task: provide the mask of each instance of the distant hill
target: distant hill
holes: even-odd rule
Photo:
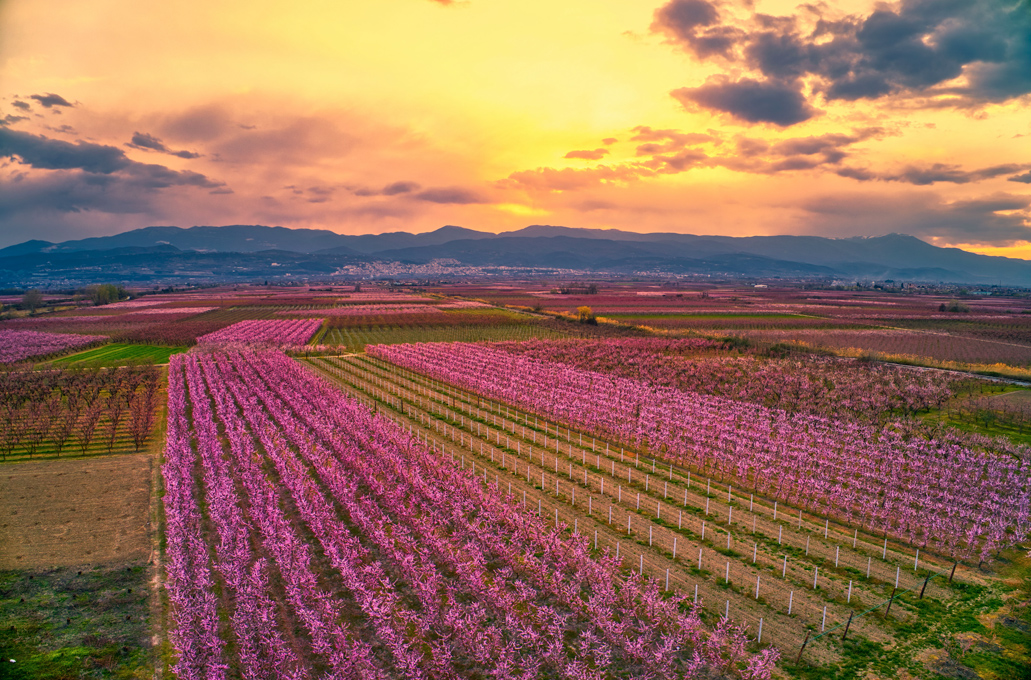
[[[200,255],[247,255],[233,271],[228,263],[224,271],[283,273],[296,266],[298,276],[330,271],[340,262],[394,261],[418,264],[449,258],[468,265],[597,270],[618,273],[659,272],[759,278],[840,278],[850,280],[898,280],[1031,286],[1031,261],[980,255],[953,248],[939,248],[909,235],[893,234],[878,237],[833,239],[815,236],[769,236],[735,237],[670,233],[649,233],[539,225],[497,234],[450,225],[422,234],[399,232],[371,235],[344,235],[324,230],[245,225],[181,227],[163,226],[146,227],[116,235],[55,243],[35,240],[0,249],[0,280],[18,280],[33,269],[72,274],[79,268],[99,267],[129,274],[139,269],[141,277],[160,278],[159,272],[223,270],[215,261],[231,261],[233,257],[204,258]]]

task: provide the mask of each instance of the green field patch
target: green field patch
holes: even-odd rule
[[[135,678],[153,677],[150,646],[148,578],[146,565],[134,564],[103,567],[74,567],[46,570],[0,572],[0,647],[3,651],[1,677],[15,679],[57,679],[86,677]]]
[[[560,328],[550,328],[543,324],[506,324],[494,326],[375,327],[371,328],[330,328],[320,340],[321,344],[346,346],[350,351],[362,351],[367,344],[400,344],[426,342],[477,342],[500,341],[522,341],[537,338],[543,339],[566,338],[571,336]]]
[[[123,365],[133,363],[142,363],[167,364],[171,355],[186,351],[188,347],[177,347],[112,343],[57,359],[49,363],[56,367],[64,367],[81,363],[95,364],[107,366]]]

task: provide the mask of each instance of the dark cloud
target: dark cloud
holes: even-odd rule
[[[192,159],[200,157],[199,153],[182,150],[176,151],[169,148],[158,138],[152,135],[146,133],[134,132],[131,142],[126,145],[134,148],[157,151],[185,159]]]
[[[1008,181],[1017,182],[1028,184],[1031,184],[1031,171],[1008,178]]]
[[[672,91],[671,95],[687,107],[694,105],[726,113],[738,119],[751,123],[770,123],[783,127],[806,121],[817,113],[807,102],[801,91],[801,85],[796,82],[759,81],[747,78],[735,81],[721,75],[709,78],[702,86],[694,88],[682,88]]]
[[[51,170],[80,170],[88,175],[107,176],[118,174],[123,180],[129,180],[138,188],[158,189],[174,186],[190,186],[208,188],[217,188],[224,185],[199,173],[188,171],[175,171],[160,165],[139,163],[128,158],[123,151],[115,147],[80,141],[72,143],[17,131],[0,128],[0,156],[17,157],[24,164],[38,169]]]
[[[31,105],[26,102],[18,100],[12,101],[12,106],[27,111],[31,110]]]
[[[310,203],[324,203],[329,201],[335,191],[334,187],[313,186],[308,188],[309,197],[305,200]]]
[[[28,120],[28,116],[22,116],[11,114],[9,114],[0,119],[0,125],[7,125],[21,121]]]
[[[36,100],[41,105],[46,108],[51,108],[55,106],[66,107],[73,107],[74,105],[59,95],[50,93],[43,95],[34,94],[30,96],[30,99]]]
[[[1025,164],[1005,164],[972,170],[967,170],[958,165],[952,164],[936,163],[928,166],[908,166],[897,172],[874,172],[867,169],[841,168],[836,172],[841,176],[864,181],[900,182],[920,186],[926,186],[938,183],[966,184],[995,178],[1028,169],[1031,165]],[[1029,173],[1029,180],[1031,184],[1031,173]]]
[[[946,202],[936,194],[922,191],[897,194],[862,193],[827,195],[806,202],[801,206],[807,214],[802,223],[808,233],[831,236],[877,235],[894,232],[905,233],[927,239],[939,239],[949,243],[1003,246],[1031,240],[1031,197],[1000,194],[977,200]]]
[[[956,165],[937,163],[927,167],[908,167],[897,175],[884,177],[888,181],[899,181],[917,185],[928,185],[938,182],[961,184],[979,181],[1017,172],[1028,166],[1010,164],[995,166],[978,170],[967,171]]]
[[[417,199],[423,201],[441,204],[471,204],[484,203],[489,202],[476,192],[459,187],[440,187],[427,189],[413,195]]]
[[[18,156],[25,164],[42,169],[80,169],[90,173],[109,174],[125,169],[133,163],[119,148],[80,141],[74,144],[18,131],[0,129],[0,156]]]
[[[75,173],[52,173],[43,176],[31,177],[20,176],[13,181],[0,182],[0,223],[12,221],[16,218],[37,217],[49,214],[76,213],[95,211],[113,214],[127,214],[147,212],[151,206],[150,198],[131,185],[117,180],[117,176]]]
[[[803,90],[795,84],[805,79],[813,93],[829,100],[875,99],[891,95],[908,97],[923,105],[970,107],[1008,100],[1031,93],[1031,7],[1026,0],[904,0],[894,5],[879,5],[870,14],[834,19],[823,15],[823,5],[805,5],[795,17],[774,17],[754,13],[747,22],[734,22],[705,0],[672,0],[655,12],[652,30],[702,58],[715,55],[732,64],[750,69],[763,80],[750,77],[703,86],[691,101],[704,107],[735,114],[747,122],[772,122],[785,126],[806,120],[810,106],[801,104]],[[728,98],[758,91],[780,94],[782,113],[767,115],[754,112],[753,106],[728,104]],[[723,39],[718,48],[706,48],[706,37]],[[753,115],[739,115],[741,109]],[[676,92],[694,92],[687,88]]]
[[[609,149],[600,148],[592,150],[577,150],[571,151],[565,154],[564,158],[571,159],[594,160],[599,160],[609,153]]]
[[[398,181],[387,185],[380,189],[360,188],[351,190],[354,195],[365,197],[372,196],[392,196],[411,193],[421,188],[421,185],[413,181]]]
[[[685,49],[701,58],[717,55],[728,57],[735,45],[744,35],[740,29],[720,23],[721,16],[715,4],[706,0],[672,0],[668,4],[656,10],[651,28],[653,32],[662,33]]]
[[[138,148],[144,148],[164,152],[170,151],[160,139],[149,134],[144,133],[134,132],[131,141],[129,145]]]
[[[410,181],[397,181],[386,186],[381,190],[381,194],[389,196],[408,193],[418,190],[420,186],[418,183]]]

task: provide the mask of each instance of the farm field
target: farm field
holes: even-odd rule
[[[86,351],[69,355],[53,360],[52,365],[59,367],[71,366],[77,364],[94,364],[106,366],[120,366],[138,362],[160,365],[167,364],[171,355],[184,351],[186,347],[172,347],[149,345],[138,345],[119,343],[112,343]]]
[[[472,342],[515,341],[536,338],[555,338],[570,337],[570,333],[554,322],[542,322],[537,324],[508,324],[493,326],[481,326],[435,325],[415,326],[387,324],[363,328],[353,327],[328,328],[320,340],[321,344],[342,346],[351,351],[362,351],[368,344],[394,344],[418,342]]]
[[[705,286],[693,290],[637,281],[589,285],[531,282],[429,286],[427,293],[362,284],[362,290],[246,287],[145,296],[109,305],[4,321],[0,327],[108,335],[115,343],[23,361],[0,374],[0,646],[26,658],[15,677],[284,677],[857,678],[1023,678],[1031,656],[1031,462],[1031,391],[1011,382],[870,360],[876,350],[851,348],[849,338],[883,336],[886,348],[909,348],[908,363],[987,360],[976,348],[1006,345],[1005,367],[1019,372],[1026,299],[964,300],[969,312],[940,312],[950,298],[892,293]]]
[[[145,678],[154,675],[156,649],[151,638],[158,631],[156,579],[153,486],[157,463],[153,455],[113,455],[74,460],[22,462],[0,466],[0,640],[4,663],[2,677],[28,680],[91,677]]]
[[[913,589],[894,599],[892,611],[901,619],[884,624],[869,614],[850,633],[880,651],[892,647],[897,651],[881,660],[881,669],[908,667],[918,673],[922,664],[906,656],[928,641],[926,632],[942,622],[920,624],[921,613],[943,606],[959,615],[975,615],[1001,592],[978,573],[959,570],[959,579],[949,584],[950,563],[924,554],[924,567],[918,566],[914,549],[869,536],[865,542],[860,531],[822,521],[806,512],[799,525],[797,514],[788,520],[785,511],[730,489],[732,504],[726,504],[728,489],[718,492],[712,479],[690,478],[679,465],[665,472],[631,456],[593,438],[581,447],[579,433],[550,424],[530,414],[374,360],[353,358],[313,360],[346,386],[431,428],[434,436],[454,447],[468,470],[474,464],[484,472],[508,478],[517,493],[527,492],[530,504],[558,513],[563,522],[578,518],[579,526],[598,533],[601,546],[618,544],[629,567],[638,560],[647,572],[664,584],[668,568],[670,581],[690,594],[697,585],[712,617],[718,617],[729,606],[732,618],[746,619],[752,632],[764,618],[764,638],[797,651],[807,628],[815,634],[825,630],[822,607],[828,607],[826,630],[847,622],[847,616],[878,605],[883,613],[897,574],[901,590]],[[841,660],[855,652],[852,647],[824,638],[808,651],[815,661]],[[940,572],[928,581],[923,600],[918,596],[925,579]],[[813,579],[830,579],[813,590]],[[759,600],[753,596],[758,576]],[[553,456],[555,442],[561,453]],[[695,563],[701,553],[702,569]]]
[[[411,433],[338,393],[282,353],[230,352],[176,358],[170,370],[169,441],[165,466],[169,598],[175,623],[170,634],[179,656],[173,670],[181,677],[204,677],[212,667],[247,676],[267,674],[269,668],[296,677],[326,670],[338,677],[537,677],[553,675],[607,677],[613,672],[670,676],[694,675],[700,666],[738,677],[766,677],[778,654],[772,650],[745,652],[743,632],[725,625],[708,629],[688,605],[664,597],[654,582],[619,574],[611,557],[595,555],[582,533],[571,536],[520,506],[515,496],[467,474]],[[285,607],[296,623],[273,622]]]

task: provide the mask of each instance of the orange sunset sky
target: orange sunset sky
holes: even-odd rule
[[[838,237],[900,232],[981,252],[1031,258],[1031,3],[1027,0],[904,0],[898,3],[834,0],[804,4],[774,0],[484,0],[266,1],[0,0],[0,247],[32,238],[61,241],[153,225],[259,224],[324,228],[343,233],[432,230],[447,224],[497,232],[537,224],[727,235],[810,234]]]

